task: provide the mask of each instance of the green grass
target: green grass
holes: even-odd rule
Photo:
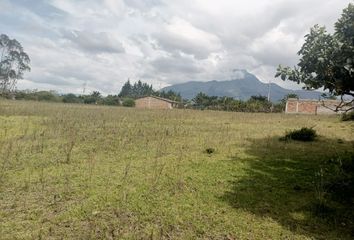
[[[163,111],[149,111],[124,108],[7,101],[0,101],[0,239],[351,239],[353,234],[350,210],[328,199],[327,205],[333,210],[321,215],[314,211],[317,202],[316,187],[316,175],[323,161],[334,155],[340,155],[354,150],[354,123],[342,122],[335,116],[307,116],[275,114],[260,114],[181,110]],[[313,126],[319,136],[315,142],[283,142],[278,140],[286,131]],[[214,149],[212,153],[206,153],[207,148]]]

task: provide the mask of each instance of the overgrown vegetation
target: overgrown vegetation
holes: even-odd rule
[[[135,106],[135,102],[134,99],[130,98],[124,98],[122,104],[123,106],[128,107],[133,107]]]
[[[134,101],[135,99],[147,96],[157,96],[175,101],[182,102],[182,99],[179,93],[176,93],[171,90],[167,92],[163,91],[159,92],[152,89],[152,85],[148,85],[147,83],[142,83],[140,80],[132,85],[129,80],[123,85],[120,93],[117,95],[113,95],[103,96],[99,91],[94,91],[90,94],[86,94],[78,95],[70,93],[66,94],[59,94],[55,91],[22,90],[7,91],[6,93],[0,93],[0,97],[7,99],[24,100],[38,101],[55,102],[71,103],[90,104],[98,105],[119,106],[123,106],[132,107],[135,105]]]
[[[281,140],[294,140],[307,142],[314,141],[317,136],[317,135],[316,131],[312,128],[302,127],[304,128],[298,129],[300,130],[295,130],[287,132],[284,137],[281,138]]]
[[[344,121],[354,121],[354,111],[350,111],[352,112],[345,113],[343,114],[341,120]]]
[[[83,104],[107,105],[112,106],[119,106],[122,99],[115,95],[109,95],[105,97],[101,95],[101,93],[97,91],[93,91],[91,94],[85,95],[78,95],[70,93],[68,94],[59,94],[55,91],[48,91],[26,90],[18,90],[3,95],[3,97],[8,99],[23,100],[50,102],[76,103]]]
[[[337,214],[341,214],[342,224],[346,225],[348,222],[351,226],[354,223],[353,214],[349,212],[354,210],[349,206],[353,204],[354,198],[354,156],[353,152],[339,154],[341,155],[336,154],[320,163],[318,171],[316,172],[314,181],[315,187],[316,202],[314,202],[313,209],[314,214],[325,218],[332,217],[338,218]],[[354,236],[354,229],[350,227],[352,236]],[[338,209],[345,207],[342,211]]]
[[[219,110],[224,111],[247,112],[282,112],[285,108],[285,104],[280,103],[276,104],[269,102],[265,96],[252,96],[248,101],[237,100],[231,97],[225,97],[209,96],[203,93],[199,93],[189,104],[189,108],[199,109],[204,110]]]
[[[122,94],[122,92],[118,95],[114,95],[102,96],[100,92],[95,91],[88,95],[76,95],[71,93],[67,94],[59,94],[55,91],[19,90],[4,95],[2,96],[8,99],[38,101],[71,103],[88,104],[114,106],[123,106],[132,107],[136,104],[131,102],[138,98],[148,95],[135,93],[133,94]],[[223,97],[209,96],[203,93],[199,93],[192,101],[184,100],[184,105],[188,108],[192,109],[225,111],[246,112],[282,112],[284,111],[287,98],[294,95],[285,96],[281,102],[275,104],[268,101],[266,97],[262,96],[252,96],[248,101],[237,100],[230,97]],[[174,92],[171,90],[167,92],[157,92],[153,91],[151,95],[169,99],[174,101],[181,102],[182,100],[180,94]],[[133,85],[132,89],[141,89],[133,92],[145,92],[149,90],[151,86],[141,82]],[[127,84],[121,89],[127,88]]]
[[[339,155],[335,155],[328,160],[323,163],[321,167],[324,171],[326,176],[326,180],[325,187],[329,193],[329,197],[337,201],[344,202],[352,204],[354,201],[354,154],[349,152]]]
[[[100,106],[20,101],[0,101],[0,238],[7,239],[245,239],[352,239],[354,209],[349,196],[352,186],[352,158],[354,149],[353,122],[339,122],[336,116],[299,116],[276,114],[263,114],[181,110],[163,111],[138,111],[131,109]],[[309,143],[294,141],[278,141],[278,137],[291,127],[295,129],[316,125],[319,140]],[[205,151],[209,149],[218,149],[209,154]]]

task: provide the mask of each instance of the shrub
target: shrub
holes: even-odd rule
[[[287,134],[280,140],[289,140],[306,141],[314,141],[317,136],[316,131],[312,128],[308,128],[304,127],[299,130],[296,130],[285,133]]]
[[[133,107],[135,106],[135,102],[134,99],[130,98],[127,98],[123,99],[123,101],[122,105],[125,107]]]
[[[97,103],[97,99],[91,96],[84,96],[84,103],[87,104],[96,104]]]
[[[119,100],[120,100],[118,96],[114,95],[116,96],[112,95],[108,95],[107,97],[103,98],[103,104],[106,105],[115,106],[119,106],[120,104]]]
[[[320,166],[320,170],[316,174],[316,178],[314,179],[317,203],[317,207],[324,206],[331,201],[337,202],[351,205],[354,200],[354,153],[346,152],[346,153],[335,156],[323,161]]]
[[[39,91],[35,93],[35,95],[38,101],[44,101],[59,102],[60,100],[59,96],[53,91]]]
[[[214,153],[215,151],[215,149],[213,148],[206,148],[205,151],[205,153],[210,154]]]
[[[74,94],[68,93],[70,94],[66,94],[62,96],[62,101],[65,103],[81,103],[82,101],[82,99]]]
[[[344,121],[354,121],[354,111],[351,111],[351,112],[343,114],[341,120]]]

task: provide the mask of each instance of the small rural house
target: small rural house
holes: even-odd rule
[[[336,100],[317,100],[303,99],[291,98],[287,100],[285,113],[292,114],[290,113],[299,114],[337,114],[333,110],[337,109],[336,108],[340,103],[340,101]]]
[[[135,100],[135,107],[141,109],[169,109],[178,108],[180,105],[180,103],[172,100],[159,97],[155,96],[149,96],[145,97]]]

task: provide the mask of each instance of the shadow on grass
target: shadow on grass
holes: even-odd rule
[[[243,159],[233,155],[232,161],[244,161],[249,165],[245,170],[245,177],[235,177],[231,190],[222,195],[222,199],[235,208],[242,209],[261,217],[270,218],[277,222],[287,229],[295,233],[317,239],[352,239],[354,235],[354,226],[353,217],[354,209],[353,204],[344,204],[334,200],[329,196],[325,185],[326,177],[320,174],[325,162],[335,156],[341,156],[350,152],[354,152],[354,142],[346,142],[342,140],[320,138],[314,142],[279,141],[279,137],[254,140],[251,140],[245,152],[252,158]],[[323,205],[319,203],[319,199],[325,199]]]

